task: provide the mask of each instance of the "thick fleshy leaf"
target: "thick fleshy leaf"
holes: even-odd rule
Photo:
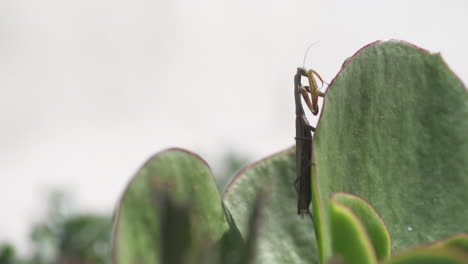
[[[320,243],[324,258],[331,256],[330,224],[329,214],[326,210],[330,194],[339,191],[356,194],[370,202],[379,213],[386,224],[392,237],[392,249],[400,249],[407,246],[438,240],[455,233],[468,231],[468,96],[466,88],[450,70],[438,54],[431,54],[426,51],[403,42],[377,42],[365,47],[347,61],[326,92],[325,103],[314,139],[314,157],[316,166],[313,172],[314,206],[319,212],[315,213],[320,223],[318,232],[322,237]]]
[[[333,195],[330,201],[330,226],[332,246],[332,256],[345,263],[373,264],[377,263],[377,259],[371,240],[368,235],[364,226],[358,216],[354,214],[350,208],[342,204]]]
[[[417,247],[410,248],[392,256],[392,259],[384,263],[391,264],[421,264],[432,263],[436,264],[453,263],[461,263],[468,264],[468,234],[464,233],[460,233],[434,243],[421,245]]]
[[[245,264],[251,264],[256,263],[256,259],[258,250],[258,244],[257,242],[259,234],[260,227],[263,222],[263,210],[265,206],[266,195],[266,191],[262,190],[257,194],[257,196],[252,209],[251,215],[249,218],[249,224],[248,233],[246,239],[246,248],[245,252],[244,257],[240,263]]]
[[[468,254],[468,233],[461,233],[452,236],[448,238],[437,242],[431,245],[431,247],[436,248],[445,248],[449,247],[461,250]]]
[[[159,263],[169,260],[181,263],[199,263],[200,258],[206,256],[211,259],[217,254],[221,258],[212,263],[237,263],[242,256],[243,241],[228,212],[225,208],[218,192],[209,167],[201,158],[190,152],[179,149],[170,149],[159,153],[148,160],[136,174],[129,184],[122,197],[114,218],[113,246],[112,250],[114,263],[121,264],[146,263],[144,264]],[[173,252],[178,252],[181,256],[172,256]]]
[[[438,249],[421,247],[422,248],[414,248],[398,254],[391,259],[383,263],[388,264],[468,264],[468,254],[454,249],[448,248],[436,248]]]
[[[256,263],[266,263],[271,264],[280,263],[309,264],[318,263],[318,253],[315,240],[314,225],[309,214],[303,220],[297,215],[296,198],[294,183],[296,176],[295,169],[296,165],[294,147],[285,151],[264,159],[240,172],[229,186],[224,195],[224,201],[244,237],[248,237],[249,224],[247,220],[256,197],[260,190],[266,189],[270,190],[267,201],[263,210],[263,219],[260,227],[258,241]]]
[[[390,256],[390,235],[383,221],[373,207],[365,200],[358,196],[340,192],[333,194],[332,199],[336,202],[349,209],[358,219],[364,228],[367,236],[368,236],[372,244],[376,256],[379,261],[386,259]]]

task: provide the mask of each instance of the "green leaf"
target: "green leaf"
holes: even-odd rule
[[[3,243],[1,244],[0,245],[0,263],[8,264],[13,263],[15,263],[15,250],[12,245],[7,244]]]
[[[465,251],[468,255],[468,234],[466,233],[461,233],[452,236],[446,239],[439,241],[438,241],[431,245],[431,247],[436,248],[446,248],[448,247],[458,249],[462,251]]]
[[[390,260],[384,263],[387,264],[468,264],[468,254],[455,250],[448,248],[440,248],[436,249],[432,248],[419,247],[419,248],[410,249],[395,256]]]
[[[340,192],[333,194],[332,201],[341,205],[347,208],[352,212],[353,216],[356,216],[363,227],[372,244],[373,248],[372,250],[379,261],[386,259],[390,256],[390,235],[383,221],[373,207],[365,200],[358,196]],[[334,239],[332,243],[335,243]]]
[[[371,241],[364,226],[361,222],[358,216],[356,216],[350,208],[340,203],[336,197],[332,197],[330,200],[330,224],[332,247],[332,255],[342,261],[342,263],[348,263],[371,264],[377,263],[377,258]]]
[[[263,215],[263,210],[265,206],[267,191],[265,190],[261,190],[257,195],[254,205],[252,209],[251,215],[249,218],[249,225],[248,232],[246,240],[246,248],[244,258],[240,263],[247,264],[256,263],[256,259],[258,248],[257,242],[259,234],[259,230],[263,220],[264,220]]]
[[[453,263],[468,263],[468,234],[461,233],[452,236],[446,239],[435,242],[436,243],[422,245],[417,247],[408,249],[393,256],[391,260],[387,261],[388,264],[428,264],[432,263],[436,264]]]
[[[209,167],[201,158],[192,153],[179,149],[170,149],[159,153],[148,160],[136,174],[127,187],[121,199],[114,219],[113,246],[112,250],[114,263],[122,264],[145,263],[162,263],[162,259],[173,259],[187,263],[196,263],[200,256],[206,256],[210,258],[217,254],[221,258],[214,263],[237,263],[243,254],[243,240],[224,205],[218,192]],[[177,251],[182,255],[176,259],[166,254]],[[172,234],[165,233],[161,230],[175,230]],[[170,241],[166,238],[171,235],[177,237]],[[188,240],[187,244],[180,243],[184,238]],[[161,245],[167,241],[168,245]]]
[[[404,247],[437,240],[458,232],[468,232],[468,112],[468,92],[460,81],[450,70],[440,56],[402,42],[378,42],[367,46],[347,61],[326,92],[325,103],[314,139],[314,157],[315,161],[313,206],[318,225],[319,242],[324,259],[331,256],[330,225],[328,206],[330,193],[341,191],[359,195],[371,203],[385,222],[392,236],[392,249],[400,249]]]
[[[191,259],[190,253],[196,254],[198,252],[190,252],[193,231],[191,229],[193,222],[193,213],[190,209],[190,203],[185,203],[183,204],[175,202],[168,191],[162,188],[158,190],[156,199],[161,203],[158,217],[160,221],[161,242],[161,263],[181,264],[185,262],[189,262]]]
[[[271,190],[268,196],[269,198],[263,209],[263,215],[259,232],[257,257],[255,263],[292,263],[296,264],[307,263],[319,263],[313,223],[309,214],[303,220],[297,215],[296,198],[294,183],[296,176],[295,170],[296,164],[294,147],[264,159],[241,171],[230,184],[224,195],[224,200],[232,215],[239,229],[244,237],[248,237],[249,227],[248,218],[258,192],[265,188]]]

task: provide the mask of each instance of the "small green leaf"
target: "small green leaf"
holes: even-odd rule
[[[468,234],[466,233],[461,233],[452,236],[446,239],[439,241],[436,242],[431,245],[431,247],[436,248],[445,248],[450,247],[456,249],[458,249],[464,251],[468,254]]]
[[[384,263],[386,264],[468,264],[468,255],[458,251],[446,248],[442,249],[427,248],[421,247],[423,248],[416,248],[408,250],[395,256],[390,260]]]
[[[371,241],[364,226],[357,215],[355,215],[351,209],[340,202],[334,194],[330,200],[330,224],[332,247],[332,255],[336,258],[343,261],[343,263],[348,263],[371,264],[377,263],[377,258]],[[342,194],[337,194],[340,195],[342,200],[345,200]]]
[[[438,264],[464,263],[468,263],[468,234],[461,233],[452,236],[446,239],[430,244],[426,244],[413,248],[408,249],[393,256],[392,259],[386,262],[388,264],[432,264],[430,263]]]
[[[390,256],[390,235],[384,223],[378,214],[372,206],[366,201],[357,195],[353,195],[339,192],[333,195],[333,199],[337,202],[351,210],[354,215],[358,218],[365,230],[370,239],[374,249],[376,256],[379,261],[386,259]]]

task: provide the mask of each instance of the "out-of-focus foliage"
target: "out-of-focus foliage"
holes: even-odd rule
[[[8,243],[0,243],[0,264],[95,264],[110,263],[111,217],[107,216],[82,213],[75,210],[71,200],[68,195],[62,192],[52,192],[48,198],[46,206],[46,217],[39,221],[35,220],[31,229],[30,236],[31,247],[29,256],[18,256],[14,246]],[[216,177],[218,189],[224,189],[230,179],[247,163],[248,159],[237,152],[229,151],[222,156],[222,165],[216,172]]]
[[[109,253],[110,247],[111,217],[90,214],[76,213],[71,210],[72,207],[70,201],[65,194],[59,192],[55,192],[50,195],[48,203],[48,209],[46,218],[34,224],[30,236],[32,247],[31,254],[27,257],[16,257],[14,248],[9,245],[0,246],[0,264],[8,264],[12,263],[23,264],[99,264],[110,263],[110,257]]]
[[[249,164],[249,158],[243,154],[233,151],[227,151],[223,156],[221,169],[214,171],[215,176],[216,184],[220,192],[223,192],[227,185],[237,172],[238,172],[248,164]]]
[[[3,244],[1,245],[0,246],[0,264],[7,264],[14,263],[15,255],[15,251],[13,247],[9,244]]]

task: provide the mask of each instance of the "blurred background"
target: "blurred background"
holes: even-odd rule
[[[220,191],[238,170],[252,162],[294,144],[294,121],[293,76],[297,67],[302,65],[307,47],[313,43],[305,62],[306,67],[316,69],[328,83],[334,78],[344,60],[366,44],[381,39],[403,39],[434,52],[440,52],[454,72],[466,83],[468,79],[468,36],[466,32],[468,3],[462,0],[427,1],[374,1],[368,0],[346,1],[302,1],[136,0],[0,0],[0,263],[11,261],[27,263],[105,263],[108,259],[111,214],[122,191],[132,175],[149,156],[167,147],[176,146],[190,149],[205,158],[214,171]]]

